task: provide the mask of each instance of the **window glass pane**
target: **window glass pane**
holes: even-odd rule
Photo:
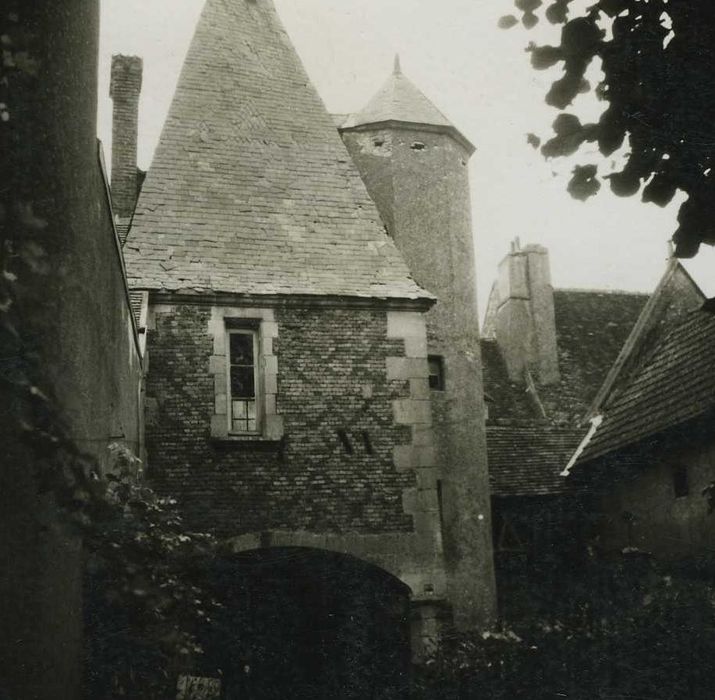
[[[256,401],[232,401],[232,432],[236,433],[257,432]]]
[[[256,333],[251,331],[231,331],[229,335],[229,383],[231,418],[230,425],[232,433],[258,433],[259,422],[257,412],[256,359],[254,353]]]
[[[253,351],[254,335],[249,333],[230,333],[230,360],[231,364],[246,365],[254,365]]]
[[[255,394],[254,367],[240,367],[232,366],[230,371],[231,381],[231,394],[233,398],[254,398]]]

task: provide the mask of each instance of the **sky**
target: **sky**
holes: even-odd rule
[[[404,72],[477,148],[470,165],[479,304],[483,311],[500,260],[517,236],[522,244],[537,243],[549,248],[554,287],[652,291],[664,269],[668,253],[667,242],[675,229],[679,198],[664,209],[640,202],[638,197],[618,198],[605,185],[597,196],[585,202],[573,200],[565,190],[574,163],[601,162],[597,152],[582,149],[574,158],[547,161],[525,141],[529,131],[546,138],[557,112],[544,104],[544,97],[559,68],[540,73],[532,69],[525,48],[530,41],[559,43],[548,24],[530,32],[519,26],[507,31],[497,29],[497,19],[512,10],[508,0],[274,0],[283,22],[317,90],[331,113],[348,113],[361,109],[389,76],[397,52]],[[139,166],[148,169],[174,90],[204,0],[101,0],[98,131],[109,163],[111,152],[111,102],[108,95],[111,56],[115,53],[138,55],[145,61],[139,125]],[[715,250],[705,245],[696,258],[684,264],[707,294],[715,295]],[[572,111],[591,119],[604,108],[591,95],[580,96]],[[592,66],[592,76],[598,79],[598,66]]]

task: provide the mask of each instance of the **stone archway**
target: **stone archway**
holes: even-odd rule
[[[279,547],[242,552],[217,561],[212,577],[218,597],[223,601],[225,609],[206,640],[205,670],[210,675],[220,671],[223,681],[225,700],[264,698],[324,699],[403,698],[408,693],[410,661],[409,622],[409,587],[384,570],[353,557],[328,551],[298,547]]]

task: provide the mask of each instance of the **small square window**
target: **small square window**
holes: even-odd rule
[[[258,357],[257,344],[257,332],[253,330],[230,330],[229,335],[229,374],[228,381],[230,417],[230,432],[236,434],[244,434],[255,433],[259,431],[257,404],[259,399],[257,390],[258,382],[256,357]]]
[[[675,498],[681,498],[689,496],[689,483],[687,466],[682,465],[678,465],[673,468],[673,489]]]
[[[428,379],[430,389],[437,390],[444,390],[445,386],[444,373],[444,365],[442,356],[430,355],[428,358]]]

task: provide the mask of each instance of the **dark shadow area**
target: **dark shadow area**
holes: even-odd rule
[[[325,551],[297,548],[277,548],[250,552],[217,561],[213,576],[216,595],[225,607],[221,619],[216,621],[204,643],[206,652],[203,663],[206,675],[222,675],[224,700],[263,698],[327,699],[344,698],[402,698],[407,696],[409,685],[410,654],[409,631],[409,588],[385,571],[353,558]]]

